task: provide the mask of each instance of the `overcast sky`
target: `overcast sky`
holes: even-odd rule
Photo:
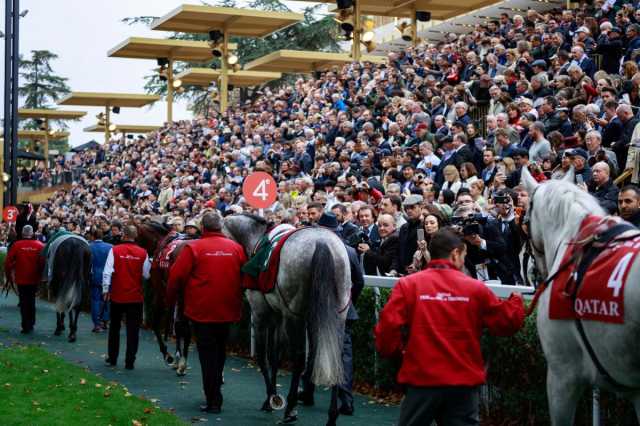
[[[142,25],[129,26],[121,22],[122,18],[141,15],[162,16],[183,3],[175,0],[108,0],[21,0],[21,10],[29,9],[28,15],[20,20],[20,52],[26,57],[31,50],[50,50],[60,56],[52,65],[56,74],[68,78],[68,84],[73,91],[144,93],[144,76],[149,75],[156,66],[155,61],[133,59],[107,58],[107,51],[127,38],[132,36],[164,38],[170,34],[160,31],[152,31]],[[122,108],[120,114],[113,116],[115,123],[130,124],[161,125],[166,117],[166,102],[161,101],[149,108]],[[63,107],[67,109],[85,110],[89,113],[79,122],[69,122],[71,135],[70,144],[76,146],[92,139],[102,142],[103,136],[97,133],[84,133],[82,129],[96,123],[96,116],[102,108]],[[174,120],[191,118],[185,102],[175,102]],[[3,64],[0,68],[0,77],[4,82],[4,39],[1,44]],[[0,24],[4,33],[4,0],[0,5],[2,16]],[[295,10],[307,3],[289,2],[288,6]],[[2,84],[0,92],[4,97],[4,88]],[[200,4],[197,0],[185,3]],[[0,106],[0,117],[5,114]]]

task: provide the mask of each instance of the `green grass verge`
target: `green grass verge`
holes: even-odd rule
[[[84,426],[103,425],[138,425],[186,425],[181,420],[171,413],[155,406],[151,401],[132,395],[123,387],[113,382],[109,382],[86,370],[68,363],[59,357],[33,346],[13,346],[0,351],[0,425],[80,425]]]

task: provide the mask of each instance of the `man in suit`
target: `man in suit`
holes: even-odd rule
[[[358,231],[358,227],[351,221],[349,216],[350,214],[349,209],[345,205],[341,203],[337,203],[331,207],[331,211],[336,217],[339,223],[340,227],[340,236],[344,241],[348,241]]]
[[[407,273],[406,268],[412,263],[414,252],[418,249],[417,236],[417,230],[422,227],[422,209],[423,197],[420,195],[412,194],[406,198],[403,205],[407,218],[407,223],[402,226],[399,231],[399,246],[397,260],[397,273],[403,275]]]
[[[618,106],[618,101],[612,100],[605,103],[604,106],[605,115],[603,120],[607,121],[602,130],[602,145],[605,147],[609,147],[615,142],[619,140],[623,131],[623,125],[616,113]]]
[[[376,220],[373,207],[368,205],[364,205],[358,212],[358,220],[365,238],[365,242],[370,246],[375,248],[379,247],[380,241],[380,235],[376,224]],[[359,249],[360,253],[363,252]]]
[[[393,270],[398,270],[397,257],[399,246],[399,237],[396,231],[396,222],[392,215],[384,213],[379,215],[377,225],[381,240],[380,246],[376,249],[371,249],[367,244],[362,244],[363,259],[363,263],[365,274],[370,275],[383,275]]]
[[[444,181],[443,171],[446,166],[453,165],[459,170],[462,163],[469,162],[473,162],[473,155],[470,149],[467,145],[467,136],[463,133],[459,133],[454,135],[452,139],[447,138],[443,140],[443,148],[446,151],[436,173],[436,183],[441,186]]]
[[[593,60],[588,57],[581,46],[575,45],[571,50],[571,55],[573,59],[572,64],[578,65],[582,70],[589,78],[593,78],[593,76],[597,69],[595,64]]]
[[[620,170],[624,170],[626,165],[629,146],[630,145],[633,133],[636,126],[640,120],[634,117],[633,111],[630,105],[626,104],[622,104],[617,107],[616,113],[623,125],[623,130],[620,139],[612,145],[612,149],[616,154]]]

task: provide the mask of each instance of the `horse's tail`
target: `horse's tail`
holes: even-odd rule
[[[318,241],[312,259],[312,269],[310,299],[307,321],[311,337],[310,348],[314,353],[312,380],[314,384],[332,386],[343,382],[344,378],[342,358],[343,336],[343,326],[339,313],[340,308],[338,295],[339,283],[333,255],[326,241]]]
[[[88,284],[90,270],[91,254],[89,247],[85,242],[70,239],[61,243],[55,255],[53,270],[52,286],[57,289],[57,295],[55,303],[57,312],[66,312],[81,305],[83,288]]]

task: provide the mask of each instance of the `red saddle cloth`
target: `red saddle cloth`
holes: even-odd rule
[[[263,293],[271,292],[275,287],[276,282],[279,269],[280,253],[285,243],[291,235],[295,233],[298,230],[291,230],[281,235],[275,244],[269,256],[267,269],[259,273],[258,277],[254,277],[248,274],[243,274],[242,288],[261,291]]]
[[[595,259],[588,268],[576,295],[575,302],[572,295],[576,284],[574,280],[577,267],[577,262],[564,269],[554,280],[552,285],[549,315],[550,319],[578,319],[620,324],[624,323],[624,289],[629,271],[636,257],[640,251],[640,235],[632,239],[611,242]],[[563,259],[563,264],[573,255],[574,251],[583,249],[579,242],[591,236],[602,232],[619,223],[619,219],[611,217],[605,218],[594,216],[589,216],[582,221],[579,234],[568,248]]]

